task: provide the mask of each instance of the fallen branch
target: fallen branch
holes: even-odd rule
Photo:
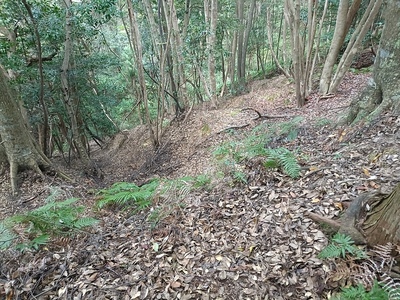
[[[337,95],[331,93],[329,94],[319,96],[318,101],[321,100],[323,100],[333,98]]]
[[[216,133],[219,134],[220,134],[227,131],[232,130],[241,129],[246,127],[250,125],[251,124],[243,124],[245,125],[233,126],[229,127],[222,130],[218,132]]]
[[[287,115],[273,115],[275,116],[268,115],[264,115],[260,113],[260,112],[253,108],[249,107],[241,110],[242,111],[251,110],[249,111],[254,111],[258,116],[258,117],[253,119],[253,120],[264,119],[284,118],[290,117],[294,117],[295,116]]]

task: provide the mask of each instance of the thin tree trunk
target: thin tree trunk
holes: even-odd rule
[[[185,61],[183,55],[183,44],[179,29],[177,16],[175,8],[174,0],[167,0],[168,8],[163,9],[166,16],[168,31],[171,36],[171,48],[173,53],[172,57],[178,78],[178,94],[180,99],[184,105],[184,109],[188,107],[189,101],[188,96],[187,98],[186,82]]]
[[[337,13],[336,24],[334,33],[329,51],[321,74],[320,85],[320,94],[328,94],[330,89],[333,73],[333,69],[340,51],[355,15],[361,3],[361,0],[355,0],[350,7],[349,0],[340,0],[338,9]]]
[[[246,20],[246,27],[245,27],[243,43],[242,48],[243,48],[241,62],[240,69],[241,67],[241,72],[244,77],[246,76],[246,66],[245,62],[246,62],[247,51],[249,40],[250,35],[253,23],[254,17],[255,12],[256,0],[251,0],[250,6]]]
[[[300,36],[300,0],[297,0],[293,2],[289,0],[285,0],[285,9],[286,21],[291,29],[292,56],[293,62],[293,75],[295,83],[296,98],[297,106],[300,107],[304,105],[305,101],[305,96],[303,92],[304,81],[303,62],[303,47],[302,42]]]
[[[39,102],[43,112],[43,126],[40,127],[40,131],[41,141],[40,145],[45,155],[49,155],[48,146],[48,142],[50,131],[49,133],[48,110],[46,103],[45,105],[44,96],[44,77],[43,70],[42,51],[41,40],[36,21],[33,15],[30,5],[25,0],[21,0],[27,11],[32,24],[33,29],[36,41],[38,64],[40,84],[39,85]]]
[[[328,92],[331,93],[335,93],[344,76],[349,69],[352,63],[354,56],[359,52],[359,48],[366,34],[376,17],[378,13],[383,2],[383,0],[375,0],[370,2],[363,16],[356,29],[353,33],[344,53],[340,60],[335,74]]]
[[[273,31],[272,25],[271,23],[270,10],[268,10],[267,13],[267,28],[268,26],[267,32],[267,36],[270,48],[269,46],[269,48],[274,62],[278,69],[283,73],[286,78],[290,78],[291,77],[290,75],[284,68],[280,63],[280,62],[278,59],[278,52],[275,52],[273,45],[272,31]],[[279,44],[279,40],[278,38],[278,42]],[[278,51],[278,47],[277,50]]]
[[[205,0],[204,5],[205,21],[206,25],[209,24],[209,28],[208,33],[206,37],[206,50],[208,57],[208,84],[204,86],[208,88],[210,96],[211,104],[212,109],[217,107],[216,81],[215,74],[215,55],[216,33],[218,13],[218,0]]]
[[[148,97],[146,83],[144,74],[143,59],[142,49],[141,36],[138,28],[138,24],[136,18],[133,8],[131,0],[127,0],[128,14],[129,15],[131,40],[133,44],[135,62],[138,73],[138,80],[139,82],[141,95],[140,96],[142,102],[144,106],[145,112],[146,121],[149,128],[150,135],[153,145],[157,148],[160,142],[155,136],[150,115],[148,104]]]
[[[317,62],[317,58],[319,57],[319,51],[320,43],[323,27],[323,25],[326,15],[329,2],[328,0],[325,0],[324,9],[323,8],[323,13],[319,21],[319,28],[315,42],[316,46],[315,50],[315,54],[313,58],[312,65],[312,70],[311,74],[313,74],[313,71]],[[311,75],[309,78],[309,82],[308,84],[311,89],[312,87],[312,81],[313,79]]]
[[[85,143],[83,142],[84,134],[79,126],[79,102],[76,94],[76,90],[71,80],[71,76],[73,63],[72,54],[73,56],[73,43],[72,30],[73,18],[71,10],[72,2],[71,0],[64,0],[66,13],[65,18],[65,31],[64,54],[63,61],[60,70],[61,86],[64,103],[69,119],[71,130],[70,144],[73,150],[74,149],[84,165],[86,169],[86,171],[91,173],[95,170],[91,170],[91,162]]]

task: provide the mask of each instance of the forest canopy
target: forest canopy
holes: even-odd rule
[[[213,109],[222,97],[246,92],[246,82],[281,74],[293,79],[296,84],[296,98],[290,100],[302,107],[312,90],[316,89],[315,80],[320,80],[320,91],[323,95],[335,92],[346,70],[352,66],[358,68],[372,64],[383,24],[379,1],[330,1],[267,1],[243,0],[127,1],[118,0],[70,1],[29,0],[19,1],[3,0],[0,5],[0,60],[23,103],[23,111],[44,153],[50,157],[54,151],[71,151],[81,156],[90,151],[87,140],[94,140],[98,143],[119,131],[143,123],[148,124],[153,144],[159,145],[166,122],[188,112],[193,105],[207,102]]]

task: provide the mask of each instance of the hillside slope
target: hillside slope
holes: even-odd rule
[[[249,94],[227,100],[217,110],[207,111],[196,108],[185,122],[174,123],[167,129],[160,149],[154,153],[149,145],[145,128],[140,127],[115,137],[106,148],[95,153],[94,158],[105,174],[103,181],[82,177],[78,184],[68,185],[56,179],[50,182],[24,182],[22,196],[10,207],[10,202],[2,201],[4,216],[18,209],[40,205],[53,189],[59,189],[61,197],[77,196],[90,208],[96,199],[92,191],[118,181],[131,181],[142,184],[150,178],[175,178],[205,174],[213,180],[209,189],[173,194],[155,199],[153,207],[133,215],[121,210],[102,210],[94,213],[101,223],[89,233],[65,240],[58,240],[41,251],[20,254],[12,251],[4,251],[0,265],[0,296],[11,295],[16,299],[129,299],[326,299],[333,290],[342,284],[339,278],[333,276],[333,265],[316,257],[328,239],[319,226],[303,215],[307,210],[331,217],[341,214],[340,203],[352,199],[361,193],[378,189],[390,189],[400,177],[399,142],[399,118],[386,114],[372,124],[360,124],[355,127],[338,129],[332,128],[333,121],[345,108],[367,80],[367,76],[349,74],[335,98],[323,99],[311,96],[306,106],[300,109],[291,106],[292,86],[282,77],[252,83]],[[258,158],[243,161],[240,166],[247,182],[236,180],[227,165],[221,164],[212,152],[225,143],[239,144],[254,133],[255,128],[274,131],[275,138],[269,139],[266,147],[273,148],[284,147],[295,153],[302,168],[299,179],[292,179],[279,169],[266,170]],[[302,116],[290,138],[279,131],[285,123],[290,123],[295,116]],[[258,113],[278,118],[258,118]],[[5,173],[1,180],[7,182]]]

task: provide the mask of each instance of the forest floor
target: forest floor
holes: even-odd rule
[[[250,83],[248,93],[224,100],[218,109],[194,108],[187,120],[175,121],[166,129],[160,148],[155,152],[151,148],[146,128],[141,126],[118,134],[102,149],[94,151],[92,157],[105,176],[102,180],[85,176],[77,165],[65,170],[75,176],[76,182],[70,183],[49,176],[44,180],[28,170],[20,174],[21,194],[16,198],[11,197],[7,172],[0,176],[0,218],[41,206],[49,196],[62,200],[77,196],[90,214],[101,221],[90,232],[67,238],[54,240],[40,250],[21,253],[14,250],[3,251],[0,260],[0,299],[323,299],[327,299],[345,283],[346,276],[335,271],[335,261],[318,259],[318,254],[328,243],[329,237],[322,227],[304,215],[308,211],[332,218],[341,214],[344,202],[352,200],[361,193],[378,190],[389,191],[400,180],[400,161],[398,151],[400,142],[399,119],[387,113],[372,123],[360,123],[353,127],[337,128],[335,122],[366,83],[369,75],[348,73],[335,97],[320,100],[317,94],[311,95],[304,108],[295,108],[293,85],[282,76]],[[212,179],[207,188],[159,196],[151,207],[133,215],[129,210],[107,209],[97,210],[93,208],[98,198],[96,191],[121,181],[143,184],[153,177],[173,179],[203,174]],[[262,129],[271,136],[264,145],[269,148],[285,147],[295,153],[301,166],[301,176],[294,180],[277,169],[266,170],[259,158],[249,159],[235,169],[212,153],[229,143],[238,145]],[[66,163],[59,157],[56,162],[61,168]],[[245,173],[246,178],[234,177]]]

